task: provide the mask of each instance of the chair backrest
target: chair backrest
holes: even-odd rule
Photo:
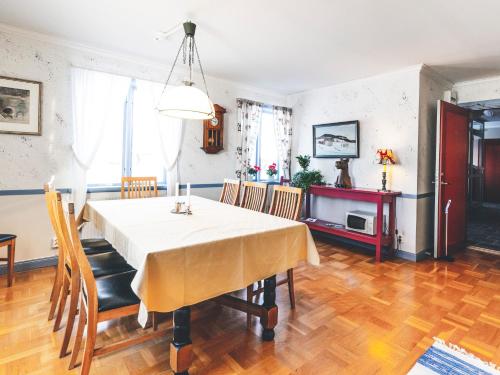
[[[44,184],[44,188],[46,205],[51,225],[55,235],[56,229],[56,225],[53,206],[54,208],[54,201],[52,200],[56,199],[56,195],[52,194],[48,194],[52,191],[54,190],[50,189],[50,184]]]
[[[269,214],[292,220],[298,220],[300,216],[301,212],[302,204],[302,189],[294,187],[275,185],[273,191],[272,199]]]
[[[263,183],[253,182],[243,182],[243,191],[241,203],[241,207],[260,212],[263,212],[264,210],[267,198],[267,184]]]
[[[220,202],[232,205],[236,205],[239,203],[240,185],[240,181],[231,179],[224,179],[224,183],[221,195],[219,200]]]
[[[71,277],[79,277],[78,270],[78,262],[72,246],[70,236],[62,203],[61,193],[54,191],[48,191],[50,201],[51,200],[55,226],[55,231],[59,247],[62,251],[60,253],[64,258],[64,263],[71,271]]]
[[[154,177],[121,177],[121,199],[128,198],[139,198],[154,197],[158,196],[157,182],[157,178],[153,176]]]
[[[84,301],[86,304],[87,310],[90,315],[88,315],[88,319],[95,319],[98,307],[97,290],[95,278],[93,274],[92,269],[82,247],[78,231],[74,210],[74,203],[68,203],[68,216],[69,228],[72,250],[77,260],[80,273],[83,281],[82,286],[84,294]]]

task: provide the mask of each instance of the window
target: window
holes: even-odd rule
[[[127,96],[123,100],[123,110],[118,113],[112,115],[100,142],[98,150],[91,166],[87,174],[87,184],[92,185],[108,185],[119,184],[122,176],[156,176],[159,182],[166,183],[166,174],[163,165],[159,138],[159,133],[154,106],[163,89],[163,84],[141,80],[131,79]]]
[[[260,131],[257,139],[256,156],[255,155],[256,165],[261,166],[261,170],[256,177],[260,180],[265,180],[271,178],[267,175],[266,171],[269,166],[274,163],[279,166],[278,154],[276,145],[276,141],[274,129],[273,114],[271,107],[263,107],[262,113]],[[278,175],[279,177],[279,170]]]

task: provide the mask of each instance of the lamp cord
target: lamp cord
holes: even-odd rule
[[[157,107],[159,106],[161,98],[165,92],[166,89],[171,77],[176,64],[181,51],[182,50],[186,40],[187,36],[185,35],[181,44],[179,48],[173,64],[170,71],[167,79],[165,83],[158,101]]]
[[[205,88],[205,89],[207,96],[208,97],[210,98],[208,91],[208,90],[204,73],[203,69],[199,55],[196,42],[193,38],[194,46],[194,47],[198,61]]]

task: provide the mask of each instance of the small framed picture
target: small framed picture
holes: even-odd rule
[[[313,157],[318,158],[359,158],[359,121],[351,121],[325,124],[313,125]]]
[[[0,133],[28,135],[41,135],[41,105],[42,83],[40,82],[4,77],[0,77]]]

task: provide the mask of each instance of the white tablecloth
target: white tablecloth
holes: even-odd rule
[[[319,256],[308,228],[305,224],[260,213],[198,197],[191,196],[192,215],[177,215],[170,212],[174,205],[174,197],[95,201],[86,202],[85,216],[138,272],[132,283],[133,289],[149,311],[167,312],[243,288],[252,283],[294,267],[303,259],[314,265],[319,265]]]

